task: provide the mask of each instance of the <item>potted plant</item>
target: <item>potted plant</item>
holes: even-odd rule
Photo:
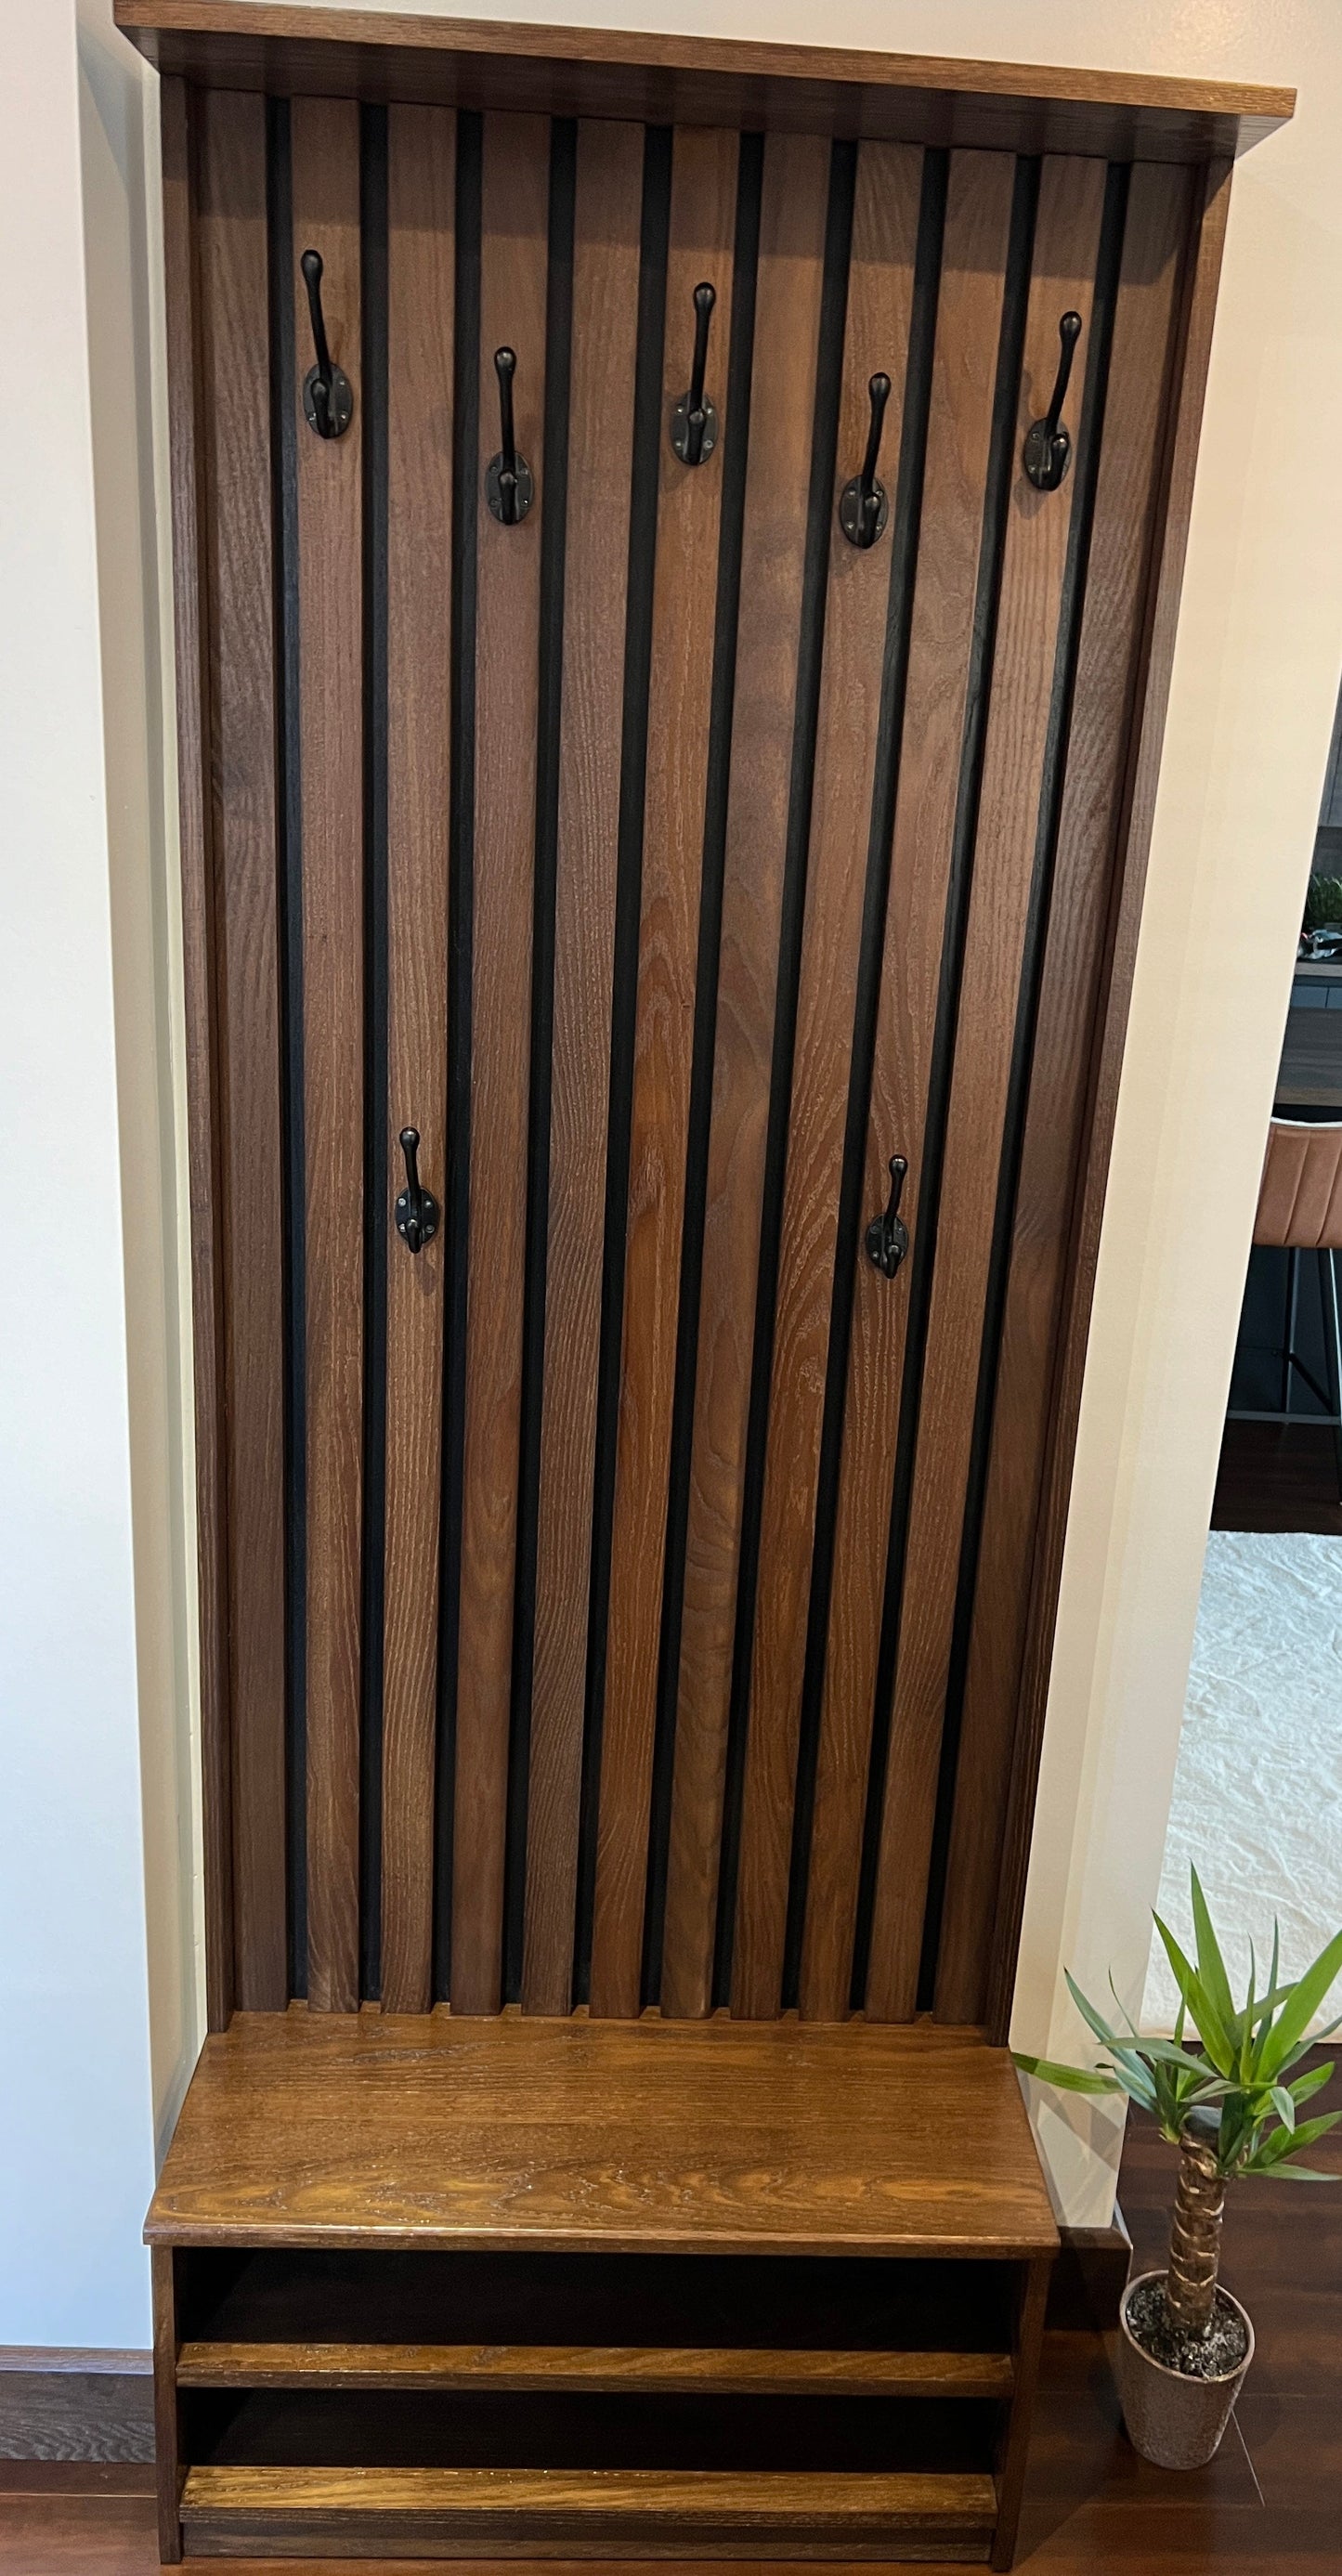
[[[1067,1974],[1068,1990],[1108,2058],[1091,2070],[1061,2065],[1014,2052],[1018,2067],[1044,2082],[1085,2094],[1125,2094],[1155,2118],[1163,2137],[1180,2151],[1168,2267],[1129,2280],[1120,2308],[1118,2375],[1125,2422],[1135,2448],[1156,2466],[1194,2468],[1216,2453],[1253,2352],[1253,2329],[1246,2312],[1218,2282],[1225,2185],[1239,2175],[1280,2175],[1299,2182],[1337,2179],[1294,2160],[1342,2118],[1342,2111],[1300,2120],[1300,2107],[1331,2078],[1331,2062],[1286,2080],[1309,2045],[1309,2024],[1342,1967],[1342,1931],[1296,1981],[1279,1985],[1277,1931],[1266,1991],[1258,1996],[1252,1948],[1247,1998],[1238,2010],[1197,1871],[1191,1874],[1196,1963],[1191,1963],[1159,1916],[1154,1917],[1182,1997],[1173,2040],[1114,2031]]]

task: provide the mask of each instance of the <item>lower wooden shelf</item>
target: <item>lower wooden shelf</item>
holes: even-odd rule
[[[987,2559],[998,2509],[994,2481],[986,2475],[855,2475],[630,2471],[197,2467],[186,2475],[179,2508],[190,2554],[237,2555],[325,2547],[355,2555],[431,2555],[466,2550],[592,2555],[883,2558],[972,2561]]]
[[[481,2390],[527,2393],[581,2390],[593,2393],[1005,2397],[1011,2394],[1015,2372],[1010,2354],[978,2351],[632,2347],[261,2342],[202,2341],[184,2342],[176,2363],[178,2387],[209,2389]]]

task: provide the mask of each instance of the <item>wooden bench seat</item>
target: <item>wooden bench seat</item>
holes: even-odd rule
[[[932,2024],[903,2027],[550,2019],[316,2015],[296,2006],[282,2016],[236,2016],[228,2032],[207,2039],[147,2220],[150,2244],[466,2247],[534,2251],[1017,2257],[1057,2247],[1050,2205],[1008,2054]]]
[[[284,2015],[243,2015],[205,2044],[146,2223],[155,2261],[164,2553],[664,2555],[955,2559],[1009,2564],[1054,2223],[1011,2061],[972,2033],[940,2028],[565,2019],[319,2016],[297,2006]]]

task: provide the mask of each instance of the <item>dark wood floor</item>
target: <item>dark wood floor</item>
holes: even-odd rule
[[[1215,1530],[1262,1532],[1311,1532],[1342,1536],[1342,1517],[1332,1431],[1325,1426],[1228,1421],[1225,1428],[1211,1523]]]
[[[1122,2432],[1104,2340],[1090,2332],[1049,2335],[1018,2565],[1044,2576],[1255,2576],[1342,2576],[1342,2145],[1329,2139],[1310,2158],[1338,2173],[1339,2188],[1247,2181],[1233,2193],[1226,2224],[1225,2277],[1254,2316],[1259,2349],[1238,2412],[1215,2463],[1197,2475],[1158,2473],[1136,2459]],[[0,2568],[6,2576],[150,2576],[157,2566],[150,2471],[142,2468],[0,2462]],[[1133,2121],[1124,2155],[1121,2192],[1139,2269],[1161,2263],[1171,2182],[1170,2155],[1146,2123]],[[205,2576],[336,2576],[423,2576],[427,2562],[242,2561],[190,2561]],[[548,2562],[534,2576],[618,2576],[611,2567]],[[765,2570],[752,2561],[748,2576],[800,2576],[797,2568]],[[1342,2107],[1341,2077],[1321,2099],[1321,2107]],[[662,2576],[688,2576],[687,2566],[661,2562]]]

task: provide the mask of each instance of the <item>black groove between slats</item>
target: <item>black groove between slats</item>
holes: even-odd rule
[[[266,160],[276,718],[277,897],[281,1040],[281,1135],[285,1621],[285,1747],[288,1985],[291,1996],[304,1997],[307,1990],[306,1746],[306,1312],[302,929],[302,820],[300,734],[297,479],[297,385],[290,109],[287,100],[269,99],[266,106]]]
[[[672,131],[650,126],[645,138],[641,219],[639,295],[628,565],[606,1178],[587,1670],[575,1928],[574,2001],[585,2002],[589,1994],[601,1743],[604,1704],[618,1420],[637,992],[657,502],[662,421],[662,375],[671,189]]]
[[[854,1949],[851,2003],[856,2010],[865,2002],[923,1372],[935,1261],[938,1215],[974,847],[976,837],[1003,559],[1017,444],[1017,411],[1040,173],[1037,159],[1017,162],[1011,215],[964,727],[924,1136],[916,1229],[909,1264],[909,1305],[881,1632],[878,1652],[873,1733]]]
[[[644,1930],[642,2001],[654,2005],[660,1996],[697,1366],[736,663],[763,166],[763,136],[743,136],[738,167],[731,326],[722,453],[722,480],[699,927],[665,1558]]]
[[[365,2000],[378,2000],[381,1988],[381,1879],[387,1370],[388,1072],[389,949],[388,926],[388,146],[386,108],[366,104],[360,108],[361,332],[362,337],[364,882],[364,1332],[359,1884],[360,1995]]]
[[[1073,469],[1075,477],[1044,758],[991,1251],[954,1619],[918,1991],[918,2010],[933,2009],[987,1479],[1038,1009],[1061,816],[1092,533],[1128,193],[1129,166],[1115,163],[1108,171],[1090,327],[1091,344]]]
[[[798,2001],[833,1571],[841,1455],[869,1115],[922,506],[949,169],[945,152],[929,151],[924,157],[900,451],[891,517],[888,605],[839,1204],[793,1819],[793,1841],[784,1949],[782,2008],[793,2009]]]
[[[827,579],[857,158],[857,145],[841,139],[832,146],[826,226],[782,903],[743,1495],[713,1993],[714,2007],[729,2001],[730,1991],[774,1336],[820,691]]]
[[[449,795],[448,1106],[445,1196],[443,1451],[440,1559],[433,1992],[440,2001],[450,1996],[454,1802],[465,1408],[465,1366],[470,1170],[472,931],[475,784],[474,744],[479,460],[479,382],[482,125],[478,113],[458,114],[456,174],[453,387],[453,525],[451,675],[451,762]]]
[[[577,128],[572,120],[557,120],[552,127],[548,237],[545,403],[541,481],[543,508],[540,574],[538,706],[526,1238],[514,1641],[504,1887],[503,1997],[516,2003],[521,1991],[535,1618],[547,1272],[560,743],[570,397]]]

